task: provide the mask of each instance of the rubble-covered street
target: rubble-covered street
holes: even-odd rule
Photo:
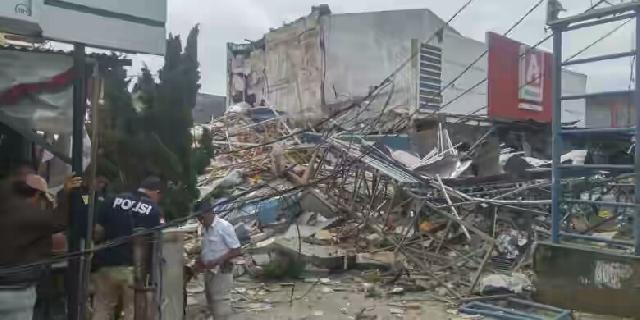
[[[385,293],[382,289],[374,289],[374,286],[358,276],[340,275],[329,278],[314,278],[288,283],[260,283],[244,278],[237,279],[237,286],[233,293],[234,307],[237,313],[232,319],[371,319],[374,315],[381,319],[422,319],[429,315],[437,319],[445,319],[452,316],[448,311],[447,304],[422,293],[395,294],[390,291]],[[203,313],[204,297],[196,292],[204,289],[195,285],[190,288],[190,304],[187,319],[205,319]]]
[[[386,319],[609,320],[640,318],[640,91],[640,0],[420,1],[326,1],[301,0],[216,2],[191,0],[97,1],[93,0],[3,0],[0,5],[0,216],[0,319],[138,320],[315,319],[382,320]]]
[[[436,127],[439,144],[423,159],[379,142],[367,141],[369,137],[310,133],[273,145],[259,146],[266,141],[290,137],[292,132],[283,117],[268,109],[232,109],[222,119],[209,125],[218,149],[206,175],[199,178],[203,199],[215,199],[218,211],[233,224],[244,247],[245,256],[235,262],[236,287],[233,292],[233,304],[239,319],[310,319],[314,317],[330,319],[469,319],[478,310],[501,312],[505,310],[534,317],[566,318],[572,311],[533,302],[536,286],[532,262],[534,245],[550,236],[548,161],[528,157],[522,152],[503,149],[500,161],[502,174],[486,177],[478,177],[471,168],[476,165],[473,154],[488,144],[491,129],[464,151],[451,140],[447,129]],[[618,238],[625,237],[625,222],[613,219],[620,212],[599,213],[594,216],[588,213],[571,216],[568,225],[574,231]],[[580,194],[600,197],[625,193],[623,177],[604,174],[585,178],[568,178],[562,182]],[[206,312],[201,279],[197,278],[188,284],[188,312],[191,318],[203,317]],[[200,246],[197,225],[185,226],[188,231],[185,250],[188,261],[194,261]],[[576,150],[565,157],[570,163],[584,162],[584,154]],[[611,250],[629,250],[624,246],[610,246]],[[598,319],[583,316],[579,319]]]
[[[480,319],[482,317],[463,315],[456,311],[456,302],[447,301],[436,294],[425,292],[393,292],[397,287],[376,287],[362,278],[362,274],[356,273],[352,275],[339,275],[328,278],[311,278],[290,282],[261,283],[246,277],[238,278],[232,297],[235,314],[230,320],[267,320],[290,319],[338,319],[353,320],[380,319]],[[188,287],[189,303],[186,320],[196,320],[207,319],[207,314],[202,282],[195,279]],[[574,320],[622,320],[623,318],[575,313]]]

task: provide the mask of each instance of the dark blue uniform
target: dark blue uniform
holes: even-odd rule
[[[105,231],[105,240],[106,242],[133,234],[134,229],[139,228],[152,228],[160,225],[160,218],[161,216],[159,207],[153,203],[144,193],[137,192],[121,194],[106,201],[103,206],[96,222],[103,227]],[[95,258],[100,267],[105,266],[129,266],[133,265],[132,252],[132,245],[130,241],[124,244],[98,251]]]

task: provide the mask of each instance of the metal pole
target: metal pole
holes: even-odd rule
[[[83,145],[83,131],[86,101],[85,84],[85,72],[86,68],[85,47],[83,44],[74,44],[73,63],[74,72],[73,95],[72,136],[72,170],[76,176],[81,176],[83,169],[82,165]],[[67,269],[67,281],[66,291],[67,299],[68,319],[73,320],[82,320],[85,303],[82,291],[82,285],[83,279],[80,259],[76,257],[68,260]],[[75,252],[81,250],[81,233],[85,230],[79,230],[82,207],[82,196],[78,191],[74,191],[71,195],[70,202],[70,223],[69,242],[68,251]]]
[[[74,44],[74,76],[75,76],[73,92],[73,113],[72,144],[72,169],[76,175],[81,175],[83,170],[82,165],[83,143],[83,130],[86,100],[85,75],[86,70],[85,47],[83,44]]]
[[[134,273],[134,320],[148,320],[147,313],[148,308],[147,305],[147,291],[146,282],[148,254],[148,249],[145,236],[136,236],[133,241],[133,251]],[[138,228],[133,233],[140,231]]]
[[[561,171],[560,173],[562,146],[562,126],[561,122],[562,86],[562,26],[553,27],[553,72],[552,76],[553,96],[552,137],[552,241],[557,244],[560,240],[560,233],[562,213],[560,211],[561,185]]]
[[[98,111],[103,92],[103,83],[100,77],[99,70],[99,66],[95,63],[92,77],[91,96],[91,154],[90,179],[91,184],[89,186],[90,197],[88,210],[86,230],[83,230],[85,235],[84,250],[91,250],[93,246],[92,238],[93,240],[94,219],[96,207],[96,192],[97,158],[97,151],[99,146],[98,141],[98,120],[99,118]],[[81,319],[85,319],[87,311],[86,308],[86,302],[89,295],[89,282],[91,271],[92,255],[84,255],[82,258],[82,277],[80,282],[80,286],[82,290],[80,296],[80,301],[81,305],[80,309]]]
[[[91,249],[91,240],[93,237],[93,225],[96,207],[96,187],[97,165],[98,158],[99,138],[98,134],[99,130],[99,111],[104,90],[104,83],[101,77],[98,64],[94,65],[91,104],[91,125],[92,129],[91,146],[91,164],[90,171],[91,175],[90,196],[90,203],[87,220],[88,221],[86,233],[87,237],[87,243],[85,249]]]
[[[635,59],[635,78],[634,105],[636,112],[635,150],[634,160],[635,168],[635,203],[636,205],[634,219],[634,230],[635,254],[640,256],[640,150],[639,146],[640,138],[640,112],[638,108],[640,105],[640,11],[636,10],[635,37],[635,48],[636,52]]]

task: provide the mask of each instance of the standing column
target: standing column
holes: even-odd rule
[[[83,44],[75,44],[73,56],[74,64],[73,102],[72,135],[72,170],[76,176],[81,176],[83,169],[82,165],[83,145],[83,131],[86,102],[85,76],[86,72],[85,47]],[[68,319],[73,320],[81,320],[84,315],[84,308],[86,300],[82,292],[81,261],[79,257],[69,258],[67,262],[66,292],[67,298]],[[84,230],[81,230],[83,210],[82,197],[80,191],[73,191],[70,200],[70,204],[68,242],[68,248],[69,252],[76,252],[82,249],[81,239]]]
[[[640,139],[640,113],[638,109],[640,105],[640,12],[636,10],[635,27],[635,85],[633,98],[636,118],[635,125],[635,151],[634,160],[635,178],[635,198],[634,225],[635,254],[640,256],[640,175],[640,149],[639,145]]]
[[[561,172],[560,168],[561,164],[562,142],[562,124],[561,120],[562,110],[562,32],[561,27],[553,27],[553,55],[554,59],[552,80],[553,92],[552,137],[552,241],[557,244],[560,240],[560,233],[562,214],[560,211],[560,204],[562,195],[561,184]]]

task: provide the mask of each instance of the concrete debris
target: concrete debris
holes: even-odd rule
[[[209,125],[217,152],[199,183],[203,201],[228,200],[216,207],[235,227],[246,254],[240,263],[250,276],[258,278],[299,279],[310,285],[319,284],[320,293],[327,294],[351,290],[369,297],[388,295],[405,295],[417,291],[426,291],[434,299],[454,303],[475,294],[527,292],[534,289],[528,278],[532,248],[536,242],[550,239],[550,162],[532,141],[516,143],[509,137],[503,138],[495,128],[471,135],[445,128],[446,123],[437,123],[429,143],[416,147],[421,141],[410,140],[411,131],[372,136],[330,131],[323,127],[315,127],[310,130],[293,129],[285,116],[265,106],[266,114],[237,103],[222,117]],[[615,239],[623,233],[625,209],[576,206],[563,228],[589,235],[607,232]],[[628,181],[607,173],[600,173],[588,178],[562,180],[567,190],[573,190],[585,200],[613,201],[629,194]],[[347,270],[362,273],[355,286],[341,286],[331,283],[326,273]],[[192,226],[185,242],[185,253],[191,264],[199,251],[200,233]],[[588,150],[572,150],[562,157],[563,162],[580,165],[591,158]],[[497,167],[495,174],[485,175],[479,170],[486,167]],[[354,315],[355,319],[369,319],[364,310]],[[487,145],[496,147],[493,155],[479,154],[491,149]],[[406,308],[396,308],[392,314],[403,315]],[[251,309],[260,310],[265,304],[256,304]]]
[[[526,232],[520,231],[513,229],[511,229],[499,235],[496,239],[496,248],[498,252],[502,254],[508,259],[515,259],[521,255],[525,250],[526,246],[529,242],[529,236]]]
[[[403,315],[405,314],[405,310],[397,308],[390,308],[389,311],[391,314],[396,315]]]
[[[362,253],[358,253],[356,257],[356,266],[361,269],[380,269],[385,270],[393,268],[396,264],[396,253],[389,251],[384,251],[380,252],[368,253],[366,252]]]
[[[405,292],[404,288],[398,287],[393,288],[389,293],[392,294],[401,294]]]
[[[322,292],[326,294],[331,293],[335,292],[334,291],[332,288],[324,287],[322,288]]]
[[[486,276],[481,279],[478,288],[478,292],[484,294],[505,291],[516,293],[521,293],[524,291],[530,291],[532,288],[532,282],[525,274],[514,273],[510,275],[500,274],[491,274]]]

